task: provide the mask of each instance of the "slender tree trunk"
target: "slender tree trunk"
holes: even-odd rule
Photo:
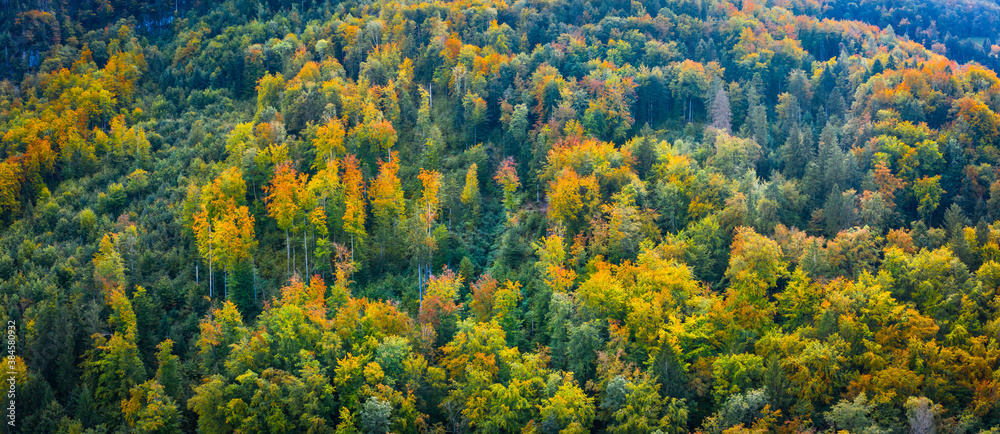
[[[303,230],[303,242],[304,252],[306,276],[304,277],[308,278],[309,274],[308,256],[307,239],[307,230]]]
[[[288,229],[285,230],[286,234],[286,277],[291,275],[290,269],[291,271],[290,265],[291,261],[290,248],[290,243]]]
[[[418,263],[418,287],[419,305],[419,309],[422,310],[422,303],[423,285],[422,265]]]

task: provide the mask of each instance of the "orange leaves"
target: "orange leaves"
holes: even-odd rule
[[[199,356],[211,356],[216,347],[220,347],[225,351],[229,351],[229,345],[236,343],[248,333],[243,324],[242,316],[234,304],[230,301],[225,301],[221,308],[213,309],[210,315],[201,321],[199,325],[199,338],[196,344],[199,350]]]
[[[557,104],[559,99],[561,98],[560,93],[566,83],[561,74],[557,69],[547,64],[542,64],[536,70],[532,77],[532,84],[534,85],[536,104],[535,111],[543,120]]]
[[[514,192],[520,185],[520,183],[513,157],[507,157],[498,169],[494,177],[494,178],[502,187],[505,192]]]
[[[499,282],[495,279],[489,273],[485,273],[475,282],[471,284],[472,299],[469,306],[474,314],[477,321],[482,322],[488,321],[493,316],[494,302],[494,294],[499,287]]]
[[[887,208],[892,209],[895,207],[894,198],[895,198],[894,191],[905,187],[907,183],[901,180],[891,173],[893,172],[881,161],[876,163],[872,173],[873,180],[877,187],[877,191],[881,194],[886,203]]]
[[[576,173],[582,176],[595,175],[600,182],[601,186],[621,186],[629,183],[634,176],[631,166],[635,160],[628,150],[617,148],[613,143],[582,136],[582,130],[578,129],[580,125],[575,121],[569,121],[566,127],[566,137],[554,144],[552,149],[548,152],[546,164],[539,178],[543,180],[553,180],[560,176],[564,168],[569,168]]]
[[[313,276],[308,285],[304,284],[297,276],[293,276],[289,284],[281,289],[281,296],[276,305],[281,306],[290,304],[301,307],[315,324],[325,324],[327,311],[326,300],[327,287],[323,281],[319,276]]]
[[[390,160],[379,162],[379,173],[371,185],[370,196],[374,215],[384,225],[390,224],[394,220],[401,220],[405,212],[405,200],[399,177],[398,178],[399,164],[398,153],[390,151]]]
[[[960,131],[959,135],[965,145],[969,147],[987,145],[994,145],[1000,142],[1000,117],[982,102],[977,99],[966,97],[958,100],[955,104],[958,109],[958,113],[957,118],[963,120],[968,126],[967,131]]]
[[[135,84],[146,68],[146,61],[141,51],[133,53],[131,52],[118,52],[111,55],[103,70],[105,87],[109,89],[119,100],[126,103],[132,100],[135,89]]]
[[[367,215],[365,207],[365,199],[364,195],[365,183],[359,167],[357,159],[353,155],[349,154],[343,159],[343,171],[344,199],[345,209],[343,218],[344,224],[343,230],[355,237],[360,241],[367,235],[364,226]]]
[[[219,257],[222,261],[227,271],[232,271],[235,266],[241,262],[249,259],[257,245],[254,228],[254,217],[250,215],[247,206],[238,207],[231,203],[231,207],[225,210],[215,224],[215,239],[218,244]]]
[[[289,230],[294,224],[298,207],[296,203],[296,194],[301,188],[306,175],[296,176],[297,172],[286,162],[275,168],[275,175],[270,184],[264,188],[267,194],[266,199],[268,206],[268,215],[277,220],[280,229]]]
[[[462,43],[457,34],[453,32],[446,40],[444,45],[445,47],[441,54],[441,55],[445,57],[450,61],[454,61],[457,57],[462,47]]]
[[[333,328],[349,346],[359,346],[371,340],[378,341],[389,335],[406,336],[413,331],[413,323],[409,316],[395,307],[385,302],[368,300],[364,298],[349,298],[346,303],[334,312],[332,322]]]
[[[13,161],[19,164],[26,173],[22,174],[24,178],[29,178],[36,174],[50,173],[53,168],[56,156],[52,148],[52,140],[58,138],[47,134],[50,129],[49,121],[45,119],[25,118],[19,122],[15,122],[2,138],[8,154],[15,154],[11,157],[7,157],[9,162]],[[22,152],[17,156],[17,151]]]
[[[306,61],[303,65],[299,72],[293,79],[302,82],[318,82],[322,80],[322,78],[319,66],[315,61]]]

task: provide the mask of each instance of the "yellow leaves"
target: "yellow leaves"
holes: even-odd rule
[[[199,325],[200,333],[196,345],[199,350],[199,356],[209,356],[215,348],[222,345],[224,349],[230,344],[234,343],[247,333],[243,324],[241,315],[235,305],[230,301],[226,301],[221,308],[213,309],[209,316],[202,320]]]
[[[440,205],[439,191],[441,187],[441,183],[443,179],[443,175],[436,170],[428,171],[422,168],[417,178],[421,181],[423,188],[423,192],[421,197],[417,202],[418,209],[417,210],[423,227],[429,235],[433,224],[436,220]]]
[[[466,173],[464,187],[460,199],[463,204],[478,208],[480,196],[478,178],[478,166],[476,163],[472,163]]]
[[[561,222],[565,225],[573,227],[585,221],[591,212],[595,211],[599,203],[599,188],[596,177],[592,175],[581,177],[571,168],[565,168],[549,185],[549,216],[554,220]]]
[[[339,162],[335,159],[325,161],[323,167],[309,180],[307,188],[312,196],[318,198],[329,199],[337,196],[342,188],[340,174]]]
[[[408,336],[412,332],[413,322],[410,317],[393,306],[385,302],[353,298],[348,298],[333,314],[332,329],[336,331],[348,347],[373,349],[368,341],[374,341],[374,343],[388,335]]]
[[[257,244],[254,228],[254,217],[250,214],[247,206],[241,206],[228,209],[221,217],[216,224],[216,239],[219,243],[219,255],[229,272],[240,262],[249,259]]]
[[[452,271],[445,267],[442,273],[428,278],[426,291],[423,302],[420,308],[419,317],[421,323],[428,323],[437,328],[443,316],[454,314],[458,308],[455,302],[462,286],[463,276]]]
[[[385,376],[384,372],[379,364],[374,362],[369,362],[371,363],[366,364],[363,370],[365,378],[368,384],[373,385],[378,384],[382,382]]]
[[[544,180],[554,180],[564,169],[569,168],[582,175],[596,175],[600,180],[602,185],[612,183],[620,185],[628,183],[634,175],[631,169],[633,162],[633,157],[628,151],[616,148],[613,143],[601,141],[587,137],[582,137],[582,130],[572,132],[573,127],[580,128],[579,122],[571,121],[566,124],[567,135],[564,139],[554,144],[552,149],[548,153],[546,163],[540,178]]]
[[[180,415],[174,400],[166,394],[162,385],[157,380],[150,380],[131,389],[129,399],[121,401],[121,409],[127,423],[138,432],[163,432],[177,429]]]
[[[581,284],[578,290],[577,295],[585,307],[599,317],[603,317],[619,319],[624,319],[625,313],[625,307],[630,295],[626,291],[624,286],[613,271],[613,265],[599,259],[595,264],[596,270],[589,279]]]
[[[240,204],[245,203],[246,187],[240,169],[231,166],[212,182],[203,187],[200,196],[194,186],[188,189],[189,201],[198,200],[199,205],[189,204],[194,207],[190,228],[194,232],[200,255],[211,263],[217,256],[221,259],[227,271],[231,271],[238,263],[251,257],[251,253],[257,246],[254,228],[254,217],[250,215],[248,207]]]
[[[316,150],[316,158],[313,164],[313,168],[322,168],[326,163],[342,156],[347,152],[344,146],[345,131],[344,127],[340,119],[336,118],[331,118],[328,122],[318,128],[315,139],[313,143]]]
[[[109,325],[115,328],[116,333],[121,334],[126,340],[134,342],[137,331],[137,320],[131,302],[120,288],[116,288],[111,291],[108,297],[113,313],[109,320]],[[145,291],[139,286],[136,290],[136,296]]]
[[[595,415],[595,410],[593,405],[594,399],[590,397],[573,381],[572,374],[566,374],[561,384],[552,397],[544,400],[541,409],[541,420],[553,420],[559,426],[570,430],[575,424],[579,432],[586,432],[592,425]]]
[[[397,133],[390,120],[386,119],[383,111],[374,103],[370,101],[364,104],[362,111],[363,121],[351,129],[351,135],[357,137],[361,142],[369,145],[373,153],[388,151],[393,147],[397,140]],[[390,87],[380,88],[391,95],[383,94],[381,99],[389,99],[383,104],[392,112],[397,111],[394,93]]]
[[[726,277],[730,279],[731,284],[730,288],[741,298],[752,303],[758,307],[765,307],[762,303],[766,302],[766,290],[775,286],[779,278],[786,277],[788,264],[784,259],[780,248],[776,242],[758,234],[751,228],[741,227],[736,230],[730,258],[729,267],[726,272]]]
[[[320,277],[314,275],[307,286],[297,276],[293,276],[289,284],[280,289],[281,297],[277,302],[277,306],[292,305],[300,307],[313,322],[322,325],[327,325],[326,315],[327,311],[326,300],[327,287]]]
[[[135,83],[146,69],[146,62],[144,56],[140,50],[135,52],[120,52],[112,54],[103,69],[105,86],[122,101],[131,101],[134,91]]]
[[[543,273],[545,282],[553,292],[567,292],[571,289],[577,274],[572,270],[565,267],[566,255],[564,237],[558,232],[554,232],[533,245],[540,260],[536,263],[536,267]]]
[[[0,161],[0,217],[15,213],[19,210],[20,182],[19,183],[20,171],[20,166],[16,162],[4,161]]]
[[[502,324],[508,319],[512,318],[515,314],[519,303],[522,298],[521,293],[521,286],[520,282],[514,282],[507,280],[505,284],[495,292],[494,297],[495,299],[493,304],[497,320]]]
[[[352,154],[348,154],[343,160],[344,210],[344,214],[343,218],[344,226],[344,231],[357,238],[360,243],[367,234],[364,226],[367,215],[365,207],[366,206],[364,194],[365,182],[362,175],[356,158]]]
[[[498,359],[507,348],[503,330],[496,322],[476,323],[467,320],[459,323],[459,329],[452,341],[442,348],[442,357],[440,361],[440,366],[448,371],[450,378],[460,381],[464,381],[468,373],[476,372],[487,373],[492,379],[498,372],[497,363],[503,361]]]
[[[747,169],[753,167],[753,164],[762,156],[762,147],[753,140],[731,136],[724,132],[719,132],[715,139],[715,153],[706,163],[716,168],[729,179],[735,179],[743,175]]]
[[[266,74],[259,80],[256,88],[258,97],[258,113],[268,107],[280,107],[280,94],[285,88],[285,81],[282,75],[280,74]]]
[[[126,283],[124,272],[124,264],[122,258],[118,252],[116,246],[118,239],[118,235],[106,233],[102,238],[98,251],[94,256],[93,262],[94,266],[94,277],[104,294],[106,303],[112,303],[114,294],[123,290]]]
[[[398,152],[390,152],[390,160],[379,162],[379,172],[371,187],[370,195],[373,212],[378,220],[384,225],[389,225],[394,220],[401,220],[405,213],[405,198],[398,175],[399,167]]]

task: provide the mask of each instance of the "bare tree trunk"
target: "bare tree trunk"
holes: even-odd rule
[[[307,279],[309,275],[308,253],[307,242],[307,229],[303,231],[303,242],[305,262],[305,268],[306,272],[305,273]]]
[[[286,275],[290,277],[291,272],[290,263],[291,263],[290,250],[290,243],[288,229],[285,230],[286,234]]]

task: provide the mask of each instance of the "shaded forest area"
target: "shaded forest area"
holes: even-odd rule
[[[5,1],[0,7],[0,75],[0,313],[18,326],[18,420],[28,432],[364,432],[713,433],[762,432],[971,433],[1000,431],[1000,80],[995,72],[1000,13],[995,3],[640,0],[574,1],[133,2]]]

